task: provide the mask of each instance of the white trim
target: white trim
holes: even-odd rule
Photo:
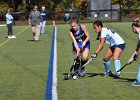
[[[54,42],[54,53],[53,66],[53,77],[52,90],[52,100],[58,100],[57,93],[57,29],[55,25],[55,29]]]
[[[139,72],[121,72],[123,73],[130,74],[137,73]]]

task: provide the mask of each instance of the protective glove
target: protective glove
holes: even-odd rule
[[[129,60],[127,62],[127,64],[131,64],[133,61],[133,57],[129,58]]]
[[[129,59],[127,62],[129,64],[130,64],[134,61],[137,61],[138,57],[138,56],[139,55],[135,54],[130,58]]]
[[[91,56],[92,59],[95,59],[97,57],[97,53],[93,53]]]
[[[136,53],[133,57],[133,60],[136,61],[137,61],[138,57],[138,55]]]

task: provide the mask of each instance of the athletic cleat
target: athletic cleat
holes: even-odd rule
[[[68,80],[70,77],[70,75],[68,74],[64,76],[64,80]]]
[[[68,80],[69,79],[67,75],[64,77],[64,80]]]
[[[117,78],[122,78],[120,74],[116,73],[114,77]]]
[[[137,82],[135,81],[131,83],[130,86],[140,86],[140,82]]]
[[[11,38],[16,38],[16,37],[12,35]]]
[[[138,82],[137,78],[136,80],[131,83],[135,83]]]
[[[10,39],[13,37],[9,36],[7,37]]]
[[[80,77],[84,77],[85,75],[85,71],[82,69],[80,69],[79,74]]]
[[[111,71],[107,72],[105,71],[103,75],[103,77],[107,77],[108,76],[113,77],[114,75]]]

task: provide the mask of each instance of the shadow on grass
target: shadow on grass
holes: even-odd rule
[[[124,82],[133,82],[137,79],[128,78],[118,78]]]
[[[103,76],[103,73],[86,73],[87,77],[91,77],[98,76]]]
[[[32,42],[38,42],[42,40],[35,41],[34,39],[33,39],[31,40],[26,40]]]
[[[29,41],[34,42],[34,39],[30,40],[26,40]]]
[[[99,76],[97,75],[103,76],[103,73],[85,73],[85,77],[90,77]],[[68,73],[64,73],[61,75],[65,76],[69,74]],[[73,73],[72,72],[72,74],[73,74]]]
[[[85,73],[85,76],[83,77],[78,77],[78,79],[86,78],[91,77],[98,76],[98,75],[102,76],[104,74],[102,73]],[[66,78],[68,74],[69,73],[63,73],[62,75],[64,76],[63,80],[68,80],[72,79],[73,72],[69,77],[70,78]]]
[[[81,79],[84,78],[89,77],[102,76],[103,78],[103,73],[86,73],[84,77],[80,77],[77,79]],[[129,78],[125,78],[121,77],[122,78],[117,78],[114,76],[108,76],[111,77],[114,79],[118,79],[122,81],[123,82],[132,82],[136,80],[136,79]],[[61,75],[65,76],[69,74],[68,73],[64,73]]]

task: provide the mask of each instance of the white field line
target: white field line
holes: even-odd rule
[[[57,29],[55,25],[55,29],[54,42],[54,53],[53,66],[53,77],[52,90],[52,100],[58,100],[57,93]]]
[[[31,26],[28,26],[16,34],[14,35],[16,36],[20,34],[30,27]],[[0,44],[0,48],[1,47],[11,40],[12,39],[9,39]]]
[[[0,26],[0,27],[5,26],[7,25],[5,24],[1,25]]]

